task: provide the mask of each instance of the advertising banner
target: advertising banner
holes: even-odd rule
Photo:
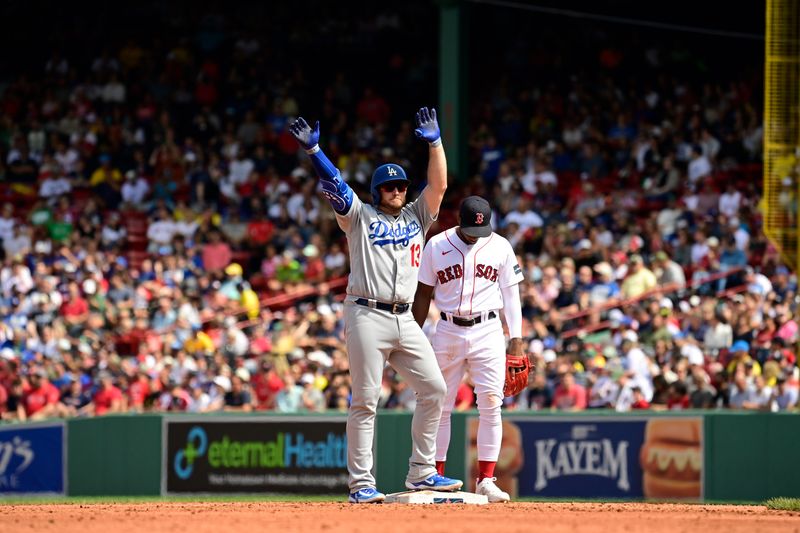
[[[499,461],[495,472],[498,486],[515,496],[567,498],[674,499],[700,501],[703,494],[703,422],[701,417],[662,417],[642,418],[578,417],[541,418],[507,417],[503,424],[503,438]],[[477,417],[468,421],[468,471],[474,478],[477,459]]]
[[[45,493],[50,494],[65,494],[65,426],[61,423],[44,425],[20,425],[0,427],[0,495]]]
[[[321,494],[342,493],[348,490],[346,431],[346,419],[342,417],[305,418],[199,419],[165,418],[164,472],[163,493],[241,493],[264,492]]]

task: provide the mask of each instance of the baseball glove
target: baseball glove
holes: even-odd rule
[[[528,377],[531,366],[527,353],[520,356],[508,354],[506,356],[506,376],[504,388],[504,397],[510,397],[515,396],[527,387],[528,381]],[[511,369],[516,371],[513,375]]]

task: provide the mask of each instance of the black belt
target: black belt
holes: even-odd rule
[[[469,319],[461,318],[456,316],[452,316],[452,323],[459,326],[464,327],[470,327],[474,325],[480,324],[483,320],[481,316]],[[496,313],[494,311],[490,311],[487,316],[487,320],[493,319],[497,317]],[[440,315],[443,320],[447,321],[448,317],[446,313],[442,312],[441,311]]]
[[[393,314],[402,314],[409,310],[411,304],[405,303],[386,303],[364,298],[358,298],[352,301],[358,305],[373,308],[389,312]]]

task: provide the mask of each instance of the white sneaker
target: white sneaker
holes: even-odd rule
[[[485,478],[480,481],[476,481],[476,494],[487,496],[489,503],[506,502],[510,501],[510,495],[503,491],[495,485],[496,478],[492,478]]]

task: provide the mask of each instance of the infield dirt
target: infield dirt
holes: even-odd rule
[[[631,503],[516,503],[479,506],[451,505],[353,505],[345,503],[262,502],[160,503],[0,505],[0,532],[19,533],[33,531],[68,533],[141,533],[178,532],[204,533],[268,531],[272,532],[387,533],[406,531],[429,533],[504,532],[606,533],[618,531],[660,533],[680,533],[693,531],[734,533],[771,532],[800,532],[800,513],[769,510],[763,506],[694,505]]]

